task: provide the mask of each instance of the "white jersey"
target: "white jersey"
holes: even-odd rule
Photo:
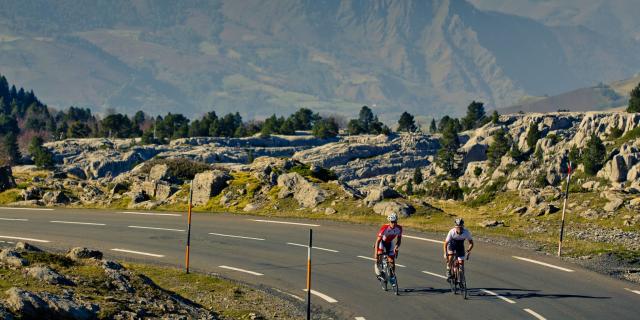
[[[451,242],[452,240],[456,242],[458,241],[462,241],[467,240],[471,241],[473,240],[470,232],[465,228],[461,231],[463,232],[459,234],[456,232],[456,228],[452,228],[448,233],[446,237],[445,242]]]

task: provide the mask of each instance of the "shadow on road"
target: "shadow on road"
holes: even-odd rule
[[[401,288],[400,291],[405,295],[419,295],[440,294],[451,293],[451,290],[448,288],[443,288],[423,287]]]
[[[542,298],[550,298],[554,299],[565,298],[592,299],[611,299],[611,297],[595,296],[584,295],[570,294],[564,294],[542,293],[538,290],[519,289],[507,288],[479,288],[475,289],[469,288],[469,291],[474,291],[476,296],[498,298],[494,296],[482,291],[482,289],[488,290],[500,295],[500,296],[511,299]]]

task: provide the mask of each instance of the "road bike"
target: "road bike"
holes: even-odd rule
[[[397,277],[390,263],[389,263],[387,254],[381,254],[380,257],[381,261],[380,266],[381,274],[379,280],[381,283],[383,291],[388,291],[388,286],[390,283],[396,295],[399,295],[399,288],[398,284]]]
[[[451,278],[447,280],[451,286],[451,290],[454,295],[459,291],[463,299],[467,300],[467,288],[465,272],[464,263],[455,256],[452,264],[451,271]],[[467,254],[466,260],[470,259],[468,254]]]

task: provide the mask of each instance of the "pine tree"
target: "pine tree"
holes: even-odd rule
[[[457,150],[460,145],[458,137],[458,132],[453,122],[449,122],[444,127],[442,131],[442,136],[440,139],[441,148],[437,151],[436,162],[450,177],[457,177],[457,158],[458,154]]]
[[[321,119],[315,122],[312,131],[314,136],[318,138],[323,139],[332,138],[337,136],[339,130],[338,125],[334,118],[331,117],[326,119]]]
[[[466,116],[462,120],[462,124],[463,130],[468,130],[476,128],[486,116],[485,110],[484,108],[484,104],[481,102],[472,101],[467,108],[467,112]]]
[[[437,129],[435,120],[434,117],[431,121],[429,129],[430,133],[432,133],[432,134],[437,132]]]
[[[16,134],[12,133],[9,133],[4,136],[3,143],[3,151],[6,152],[6,159],[7,165],[15,165],[19,163],[21,156],[17,142]]]
[[[492,123],[497,125],[497,123],[498,125],[500,121],[499,119],[499,115],[497,111],[495,110],[494,110],[491,117],[491,121]]]
[[[506,136],[506,132],[502,128],[493,134],[493,142],[489,146],[487,150],[487,154],[489,161],[492,166],[497,166],[500,162],[501,158],[509,151],[509,141]]]
[[[589,175],[595,175],[602,167],[605,161],[606,153],[606,149],[603,143],[599,137],[594,133],[587,142],[582,154],[582,164],[584,165],[585,173]]]
[[[570,150],[568,156],[569,161],[573,164],[574,167],[577,167],[581,160],[581,156],[580,151],[575,144]]]
[[[416,124],[415,123],[414,116],[405,111],[401,115],[400,119],[398,121],[398,127],[397,131],[400,132],[413,132],[417,130]]]
[[[637,113],[640,112],[640,83],[631,91],[630,98],[627,110],[627,112],[633,113]]]
[[[423,180],[422,172],[420,167],[416,167],[414,173],[413,179],[417,185],[418,185],[422,184]]]
[[[52,168],[54,164],[53,161],[53,156],[50,151],[43,146],[44,140],[39,136],[35,136],[31,141],[29,148],[29,152],[33,158],[35,165],[39,168],[43,168],[47,169]]]
[[[527,134],[526,140],[529,147],[531,149],[535,148],[537,142],[541,137],[540,131],[538,129],[538,124],[534,122],[532,122],[529,127]]]
[[[406,194],[409,195],[413,195],[413,183],[411,179],[407,182],[406,189]]]

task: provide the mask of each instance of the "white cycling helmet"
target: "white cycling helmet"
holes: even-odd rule
[[[388,214],[387,220],[391,222],[397,222],[398,218],[398,215],[394,212],[389,215]]]

